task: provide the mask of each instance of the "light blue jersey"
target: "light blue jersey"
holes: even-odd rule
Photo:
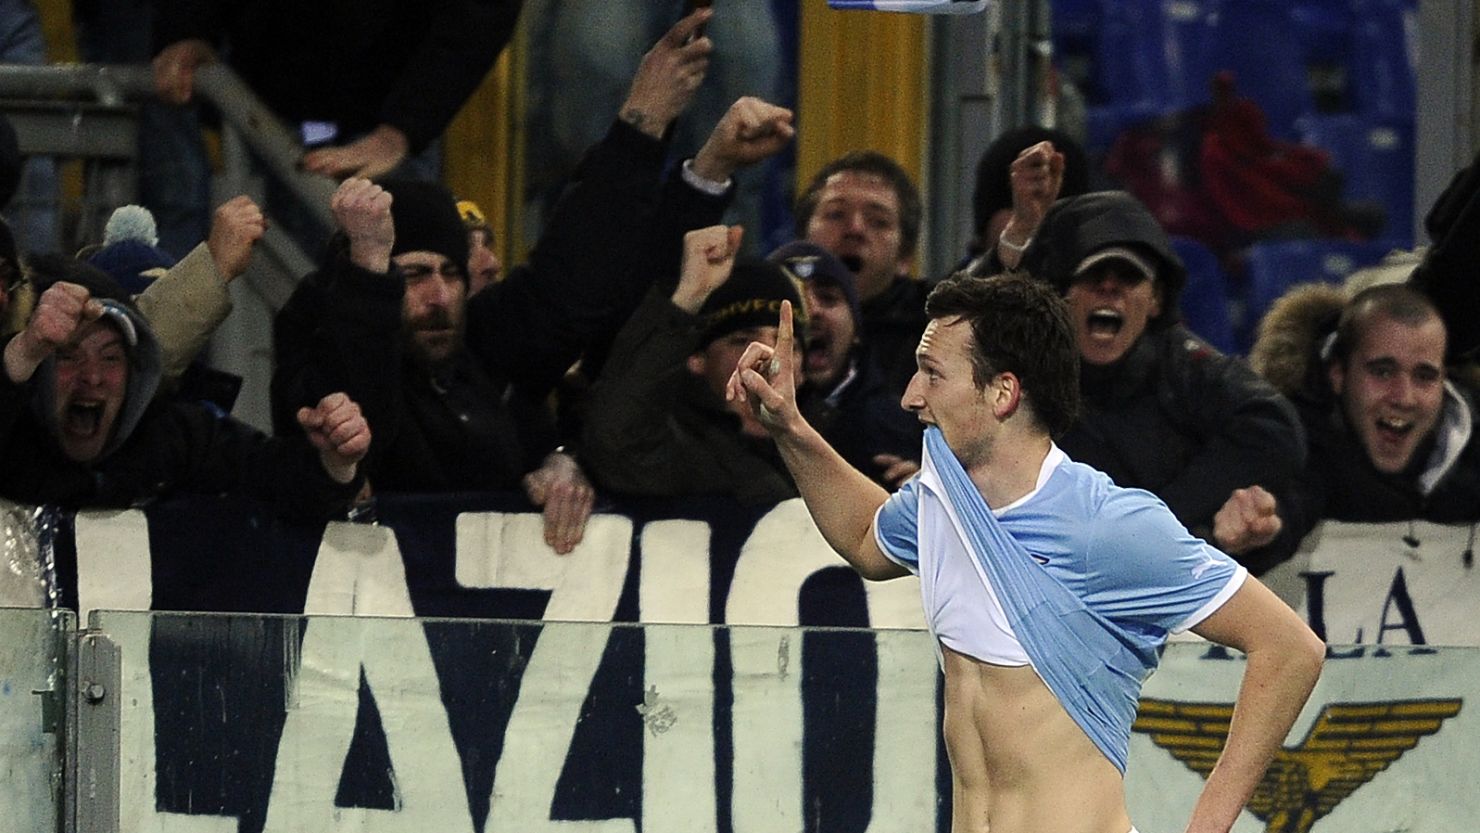
[[[1032,494],[994,515],[934,426],[926,430],[923,470],[880,508],[875,521],[877,542],[886,555],[920,576],[927,620],[942,642],[954,648],[967,636],[961,616],[977,616],[976,607],[1000,603],[1002,616],[1036,671],[1090,738],[1123,773],[1141,683],[1156,667],[1159,649],[1169,633],[1193,627],[1217,609],[1243,584],[1247,571],[1219,550],[1192,536],[1159,499],[1146,491],[1116,487],[1104,473],[1069,460],[1056,449]],[[990,647],[984,657],[966,643],[965,653],[996,663],[1000,647]]]

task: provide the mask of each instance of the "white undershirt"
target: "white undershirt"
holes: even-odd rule
[[[919,572],[927,621],[941,643],[952,650],[995,665],[1022,666],[1030,664],[1029,657],[1011,628],[1004,609],[983,566],[970,551],[946,499],[921,500],[919,523]],[[1067,455],[1054,446],[1044,460],[1032,491],[1005,507],[993,511],[998,517],[1034,498]],[[944,489],[933,473],[927,470],[921,474],[920,484],[937,496],[944,496]]]

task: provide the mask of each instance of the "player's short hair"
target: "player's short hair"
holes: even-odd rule
[[[1358,293],[1344,308],[1340,316],[1327,360],[1345,366],[1351,354],[1360,344],[1373,323],[1381,319],[1387,319],[1410,326],[1419,326],[1431,319],[1443,320],[1432,300],[1422,292],[1408,284],[1392,283],[1370,287]]]
[[[960,272],[936,285],[926,301],[926,312],[931,319],[958,318],[971,324],[973,379],[983,389],[997,373],[1011,373],[1017,377],[1037,423],[1054,438],[1065,432],[1078,417],[1080,405],[1079,380],[1079,354],[1073,326],[1064,300],[1049,285],[1020,272],[983,277]]]

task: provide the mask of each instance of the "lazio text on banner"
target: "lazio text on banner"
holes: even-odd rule
[[[335,617],[204,616],[101,611],[90,624],[122,646],[122,830],[255,833],[308,830],[593,833],[721,833],[770,830],[947,833],[950,778],[939,742],[939,680],[928,634],[923,632]],[[1480,695],[1480,650],[1366,648],[1334,651],[1324,678],[1233,831],[1403,830],[1420,833],[1461,830],[1480,813],[1480,798],[1468,783],[1480,760],[1480,721],[1471,706]],[[1220,649],[1176,643],[1147,687],[1132,746],[1127,802],[1140,829],[1178,829],[1185,823],[1224,737],[1245,659]]]
[[[90,623],[122,647],[124,831],[442,830],[625,833],[677,830],[945,831],[949,776],[938,741],[939,678],[914,579],[863,585],[822,542],[799,500],[745,512],[726,502],[624,502],[597,516],[577,552],[560,558],[543,545],[540,521],[516,496],[476,496],[385,500],[379,525],[337,523],[306,527],[280,523],[250,504],[227,500],[164,501],[143,511],[87,512],[61,522],[54,537],[58,572],[88,608],[274,610],[279,616],[99,612]],[[1480,652],[1371,641],[1365,646],[1333,648],[1322,683],[1234,833],[1273,829],[1338,831],[1368,820],[1417,833],[1456,830],[1480,814],[1480,795],[1465,785],[1480,765]],[[1221,738],[1244,664],[1239,656],[1198,645],[1173,645],[1147,687],[1132,743],[1128,797],[1140,829],[1175,829],[1184,823]],[[1413,587],[1404,621],[1443,602],[1424,582]],[[0,768],[19,749],[0,724]],[[1332,595],[1344,585],[1342,569],[1312,585]],[[797,629],[807,625],[903,626],[903,630]],[[1436,569],[1450,551],[1425,534]],[[20,647],[35,639],[6,628],[7,640]],[[780,627],[714,627],[719,623],[756,623]]]
[[[377,615],[378,586],[393,579],[373,565],[398,564],[394,579],[409,589],[415,615],[539,619],[548,599],[528,590],[503,590],[545,565],[563,562],[543,542],[540,520],[518,496],[471,495],[383,500],[378,528],[339,523],[309,527],[285,524],[249,503],[220,499],[164,501],[143,511],[88,512],[60,519],[55,536],[55,571],[41,570],[33,511],[0,501],[4,538],[0,605],[39,606],[50,596],[43,581],[54,574],[63,606],[84,611],[93,608],[295,613],[323,612],[304,608],[311,576],[353,568],[363,575],[344,609]],[[616,501],[594,516],[573,563],[601,565],[582,581],[615,586],[616,611],[582,610],[578,619],[608,621],[794,624],[924,628],[916,580],[862,583],[826,545],[798,500],[760,511],[717,500]],[[1475,617],[1473,600],[1480,597],[1480,570],[1467,566],[1468,526],[1325,523],[1307,538],[1300,553],[1262,578],[1332,644],[1480,646],[1480,617]],[[396,549],[376,561],[345,557],[317,563],[331,542],[356,540],[377,529]],[[590,608],[606,592],[561,596]]]

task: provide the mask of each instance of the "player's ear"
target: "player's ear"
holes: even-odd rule
[[[1004,419],[1013,415],[1017,410],[1021,402],[1022,391],[1020,381],[1016,375],[1008,372],[1003,372],[995,375],[989,382],[987,394],[995,416],[1000,419]]]

